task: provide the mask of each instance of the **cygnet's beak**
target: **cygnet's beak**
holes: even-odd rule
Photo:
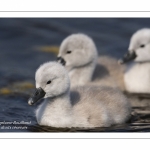
[[[36,103],[36,102],[44,97],[46,93],[44,91],[40,86],[39,88],[37,88],[34,94],[29,98],[28,103],[30,105],[32,105]]]
[[[118,61],[119,64],[123,64],[132,60],[136,58],[137,56],[134,51],[128,51],[127,54],[125,54],[123,58]]]
[[[57,62],[61,63],[64,67],[66,63],[66,62],[62,57],[57,57]]]

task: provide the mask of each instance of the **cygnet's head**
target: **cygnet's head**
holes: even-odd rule
[[[144,28],[139,30],[133,34],[130,41],[128,53],[123,57],[124,58],[120,60],[120,63],[123,63],[133,60],[136,62],[143,62],[150,61],[150,29],[148,28]]]
[[[63,40],[60,47],[58,56],[57,60],[63,65],[65,66],[68,71],[72,70],[74,68],[83,66],[88,64],[94,61],[96,61],[97,55],[97,50],[95,45],[92,39],[88,36],[84,34],[79,33],[77,34],[73,34],[69,36]]]
[[[51,98],[61,95],[65,93],[69,90],[70,84],[69,78],[67,72],[64,67],[60,64],[56,62],[48,62],[46,63],[45,63],[38,68],[35,75],[36,88],[36,92],[32,95],[28,102],[29,105],[31,105],[35,103],[40,99],[42,98],[46,98],[50,97]]]

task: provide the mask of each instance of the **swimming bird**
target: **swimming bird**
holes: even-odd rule
[[[124,87],[123,82],[123,74],[121,66],[118,65],[117,60],[109,56],[102,56],[98,57],[98,54],[96,46],[92,38],[85,34],[81,33],[75,33],[77,34],[72,34],[65,38],[62,42],[60,46],[59,52],[57,60],[68,70],[70,79],[71,81],[71,87],[75,86],[79,86],[89,84],[99,85],[98,84],[114,87],[118,87],[121,89],[125,88]]]
[[[35,75],[36,85],[36,91],[31,97],[28,102],[29,105],[32,105],[42,98],[44,98],[43,102],[39,106],[36,111],[36,118],[39,125],[43,125],[55,127],[81,127],[85,128],[102,127],[108,127],[112,125],[125,123],[130,117],[131,108],[129,102],[123,94],[116,89],[108,87],[99,87],[93,86],[79,87],[73,88],[70,92],[70,82],[69,77],[67,71],[60,63],[54,62],[47,62],[40,66],[37,70]]]
[[[132,93],[150,94],[150,29],[148,28],[144,28],[135,32],[132,36],[130,40],[130,42],[127,54],[121,59],[118,62],[122,64],[127,63],[125,73],[124,74],[124,80],[126,91]],[[126,62],[130,62],[128,63]]]

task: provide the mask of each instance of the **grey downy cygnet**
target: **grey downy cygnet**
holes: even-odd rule
[[[139,93],[150,94],[150,29],[148,28],[143,28],[134,33],[131,38],[127,54],[121,59],[118,61],[122,64],[127,62],[126,69],[124,73],[124,80],[126,91],[130,92],[131,93]],[[128,61],[130,63],[127,63]]]
[[[72,34],[64,39],[61,44],[60,47],[58,57],[58,62],[65,66],[69,73],[69,75],[71,82],[71,87],[75,86],[79,86],[89,84],[99,85],[99,84],[112,87],[118,87],[122,90],[124,88],[123,81],[123,75],[122,66],[118,65],[117,60],[111,57],[107,56],[102,56],[98,57],[98,54],[97,49],[94,42],[91,37],[81,33],[76,33],[78,34]]]
[[[55,127],[83,127],[87,128],[100,127],[108,127],[112,125],[125,123],[130,117],[131,110],[130,103],[122,93],[115,89],[109,87],[105,87],[99,86],[100,87],[93,86],[79,87],[73,88],[70,92],[70,82],[68,74],[66,70],[60,63],[54,62],[47,62],[39,67],[35,74],[36,86],[37,90],[31,97],[28,102],[29,105],[32,105],[42,98],[44,98],[43,102],[39,106],[36,111],[36,118],[39,125],[43,125]]]

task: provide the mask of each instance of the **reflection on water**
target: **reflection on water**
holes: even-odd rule
[[[108,55],[118,59],[127,51],[130,37],[135,31],[141,28],[146,27],[150,24],[150,18],[142,19],[129,19],[125,18],[121,19],[107,18],[100,18],[92,19],[88,18],[72,19],[58,19],[52,18],[54,19],[45,18],[41,19],[37,18],[33,19],[32,18],[16,19],[15,18],[7,19],[1,18],[0,21],[0,92],[0,132],[150,132],[150,99],[149,95],[138,96],[130,94],[127,95],[130,100],[133,107],[133,115],[131,119],[128,123],[121,125],[113,126],[109,128],[96,128],[92,129],[76,128],[56,128],[41,126],[37,124],[34,112],[38,104],[34,106],[29,106],[27,101],[34,88],[34,75],[35,71],[39,65],[47,61],[56,59],[56,55],[60,44],[63,39],[70,34],[80,32],[85,33],[92,37],[95,42],[99,52],[99,55]],[[101,69],[105,71],[105,67]]]

